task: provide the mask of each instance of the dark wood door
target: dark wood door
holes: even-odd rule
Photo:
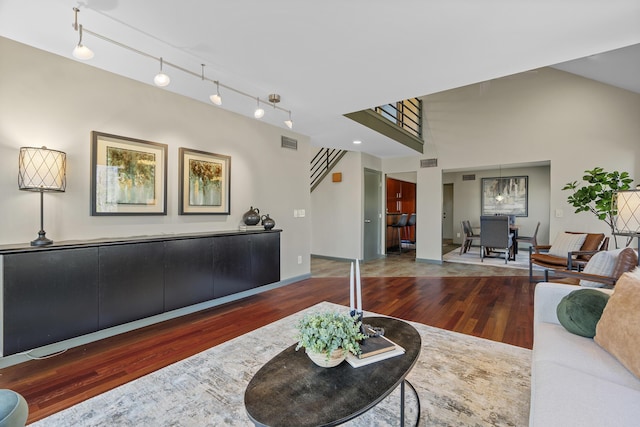
[[[260,286],[280,281],[280,232],[265,234],[258,234],[252,235],[250,239],[251,245],[251,263],[252,277],[254,286]]]
[[[251,264],[250,235],[240,235],[238,236],[228,236],[216,237],[213,242],[214,297],[217,298],[249,289],[253,287]]]
[[[99,316],[99,328],[105,328],[125,323],[158,314],[164,312],[164,242],[143,243],[105,246],[100,247],[99,256],[99,295],[100,299]]]
[[[49,251],[38,253],[32,252],[4,255],[4,300],[3,327],[4,339],[3,352],[5,356],[93,332],[98,331],[98,248],[93,248]]]
[[[213,272],[213,246],[211,238],[200,238],[198,239],[190,239],[169,241],[165,242],[165,282],[164,305],[165,311],[176,309],[209,300],[214,299]]]

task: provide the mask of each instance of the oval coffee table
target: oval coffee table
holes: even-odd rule
[[[324,426],[333,426],[341,424],[362,414],[376,405],[400,385],[401,389],[401,406],[400,411],[401,425],[404,425],[404,390],[405,378],[416,362],[421,348],[421,339],[419,333],[409,324],[397,319],[382,317],[368,317],[363,319],[363,323],[385,328],[385,336],[405,349],[405,354],[357,368],[351,367],[346,361],[333,368],[322,368],[315,365],[302,349],[295,351],[296,343],[277,355],[263,366],[254,376],[246,388],[244,399],[247,413],[256,426],[285,427]]]

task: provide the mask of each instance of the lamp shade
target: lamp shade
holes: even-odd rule
[[[617,207],[616,228],[619,233],[640,233],[640,190],[619,191],[617,194]]]
[[[47,149],[46,147],[37,148],[35,147],[21,147],[19,154],[19,169],[18,182],[20,190],[44,192],[42,191],[51,191],[64,192],[66,188],[66,154],[60,151]]]

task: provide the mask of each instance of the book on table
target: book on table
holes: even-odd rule
[[[361,350],[361,354],[358,356],[348,352],[346,359],[351,366],[356,368],[383,360],[401,355],[405,353],[404,347],[403,348],[387,338],[383,336],[368,337],[360,344]]]
[[[358,356],[361,360],[378,354],[393,350],[396,348],[396,344],[391,341],[383,336],[375,336],[364,339],[360,344],[361,354]]]

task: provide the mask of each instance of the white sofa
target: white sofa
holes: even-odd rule
[[[593,340],[570,333],[559,322],[556,315],[556,308],[563,296],[579,288],[572,285],[542,282],[536,285],[534,308],[534,342],[532,356],[530,426],[541,427],[587,427],[591,426],[606,427],[640,426],[640,380]],[[600,289],[611,294],[612,290]]]

